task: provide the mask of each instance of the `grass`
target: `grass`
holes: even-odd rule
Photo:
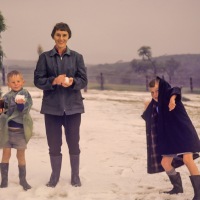
[[[146,91],[146,90],[145,86],[139,85],[128,85],[122,84],[124,85],[120,84],[105,84],[104,86],[104,90],[108,90],[123,91]],[[88,85],[88,89],[92,89],[101,90],[100,84],[94,83],[89,83]]]
[[[197,88],[193,89],[192,93],[190,89],[191,88],[182,88],[182,92],[185,93],[191,93],[196,94],[200,94],[200,88]]]
[[[104,86],[104,90],[108,90],[121,91],[138,91],[145,92],[146,90],[146,86],[144,85],[133,85],[117,84],[105,84]],[[194,88],[192,93],[190,89],[191,88],[188,88],[184,87],[183,89],[182,87],[182,93],[187,93],[200,94],[200,88]],[[90,89],[101,90],[100,85],[99,83],[93,83],[89,82],[88,85],[87,89],[89,90]],[[33,81],[26,81],[25,83],[25,87],[35,87],[33,83]]]
[[[108,90],[125,91],[146,91],[146,86],[144,85],[128,85],[122,84],[124,85],[120,84],[105,84],[104,86],[104,90]],[[193,92],[191,92],[190,88],[182,88],[182,92],[185,93],[187,93],[200,94],[200,88],[197,88],[193,89]],[[93,83],[89,83],[88,85],[88,89],[92,89],[101,90],[100,85],[101,84]]]

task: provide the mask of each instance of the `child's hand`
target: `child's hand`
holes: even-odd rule
[[[175,98],[176,100],[176,95],[173,95],[170,99],[169,106],[168,104],[169,110],[170,111],[171,111],[176,107]]]
[[[25,104],[25,100],[23,99],[17,99],[14,101],[18,104]]]
[[[24,104],[26,100],[25,101],[25,96],[23,95],[16,95],[15,100],[16,103],[19,104]]]
[[[145,100],[144,103],[144,110],[146,110],[146,109],[150,103],[150,100]]]

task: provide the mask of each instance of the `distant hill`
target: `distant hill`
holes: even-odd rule
[[[129,62],[118,61],[114,63],[110,64],[86,65],[87,69],[89,82],[99,82],[100,74],[102,72],[104,79],[105,83],[120,84],[134,84],[139,85],[143,84],[146,80],[145,75],[136,73],[133,69],[131,65],[131,61]],[[164,62],[172,58],[177,61],[181,64],[172,80],[172,83],[177,84],[181,86],[188,86],[189,82],[189,78],[192,76],[195,87],[200,87],[200,54],[182,54],[180,55],[166,55],[153,58],[156,62]],[[22,71],[25,75],[26,80],[29,84],[33,84],[33,73],[36,65],[36,61],[14,60],[4,60],[4,65],[6,70],[9,71],[16,69]],[[164,76],[167,81],[168,79],[167,74],[157,74],[160,76]]]
[[[33,75],[36,65],[36,61],[17,60],[4,60],[3,64],[5,68],[6,73],[13,70],[18,70],[22,72],[25,78],[25,84],[29,86],[32,86],[33,84]],[[0,82],[1,84],[1,80]]]
[[[4,62],[3,62],[5,66],[9,67],[13,66],[17,66],[21,68],[22,67],[26,67],[31,68],[36,66],[36,63],[37,61],[20,60],[14,60],[4,59]]]
[[[144,84],[144,83],[146,79],[144,74],[139,74],[134,71],[131,65],[131,61],[129,62],[124,62],[120,61],[112,64],[103,64],[88,66],[88,74],[89,78],[91,81],[95,81],[100,74],[101,73],[103,73],[105,80],[109,83],[130,84]],[[188,86],[189,82],[189,78],[191,77],[193,78],[193,82],[196,87],[200,87],[200,54],[185,54],[181,55],[169,55],[161,56],[153,58],[156,62],[164,62],[172,58],[177,61],[181,64],[172,80],[172,84],[177,84],[183,86]],[[167,81],[169,77],[165,74],[158,74],[160,77],[164,76]]]

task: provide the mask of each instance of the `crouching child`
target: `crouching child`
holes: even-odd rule
[[[151,102],[148,103],[142,116],[146,123],[147,145],[147,168],[149,174],[165,171],[168,176],[170,181],[173,186],[171,190],[163,192],[171,195],[181,193],[183,193],[183,188],[180,173],[174,169],[184,164],[187,168],[189,172],[191,181],[194,191],[194,195],[193,200],[200,200],[200,175],[199,170],[196,165],[194,161],[195,158],[199,157],[198,152],[200,152],[200,142],[196,131],[187,113],[181,100],[181,89],[178,87],[172,87],[164,80],[158,77],[149,82],[149,88],[152,98]]]

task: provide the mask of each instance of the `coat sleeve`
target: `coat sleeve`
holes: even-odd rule
[[[181,88],[179,87],[173,87],[172,89],[171,87],[169,94],[169,98],[174,95],[176,95],[176,101],[180,101],[181,99]]]
[[[150,116],[152,111],[153,99],[152,99],[144,111],[141,116],[146,122],[149,120],[149,116]]]
[[[74,82],[72,88],[72,89],[77,90],[83,89],[85,86],[86,88],[86,86],[88,82],[86,68],[84,63],[83,56],[79,54],[78,54],[76,62],[77,66],[77,71],[74,77]]]
[[[27,90],[24,90],[24,93],[26,101],[24,105],[23,114],[28,113],[29,113],[33,103],[32,100],[32,98],[30,94]]]
[[[55,78],[56,77],[51,76],[49,77],[48,75],[46,59],[45,55],[44,53],[40,55],[37,63],[36,68],[34,72],[34,82],[35,86],[39,88],[39,89],[46,90],[54,90],[55,86],[52,85],[52,83]]]
[[[146,122],[147,116],[146,118],[147,114],[147,111],[145,110],[142,114],[141,116],[143,120],[144,119]]]
[[[7,128],[8,124],[7,122],[8,116],[5,114],[3,112],[0,116],[0,148],[3,148],[3,146],[8,139],[8,132],[7,134],[8,126]]]

